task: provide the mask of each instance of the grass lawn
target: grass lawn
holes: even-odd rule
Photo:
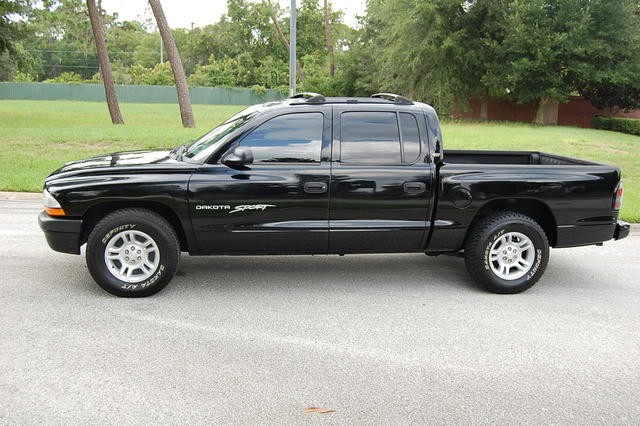
[[[193,105],[198,129],[185,129],[181,127],[178,105],[160,104],[120,104],[126,125],[122,126],[111,125],[105,103],[58,101],[0,101],[0,190],[13,191],[40,191],[43,179],[52,171],[66,162],[93,155],[121,150],[173,147],[197,137],[241,109],[241,106],[215,106]],[[640,223],[640,137],[598,130],[554,126],[542,127],[512,123],[465,123],[447,122],[442,124],[445,148],[455,149],[536,150],[612,164],[622,168],[625,187],[625,196],[622,219]]]

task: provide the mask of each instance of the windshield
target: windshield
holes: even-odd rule
[[[226,136],[242,126],[256,114],[256,108],[250,107],[235,115],[197,140],[188,147],[184,153],[184,157],[189,158],[193,158],[206,151],[215,144],[220,141]]]

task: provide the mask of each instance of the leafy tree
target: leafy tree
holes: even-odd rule
[[[187,33],[186,45],[180,47],[183,54],[183,61],[185,65],[185,69],[191,69],[191,74],[195,70],[196,66],[202,66],[207,64],[210,57],[219,58],[226,56],[234,56],[238,52],[231,53],[230,51],[234,43],[231,38],[230,33],[230,28],[233,24],[228,20],[224,18],[217,23],[200,28],[195,28]]]
[[[129,67],[140,61],[136,54],[138,50],[147,38],[154,38],[154,49],[152,52],[153,59],[144,65],[151,66],[159,61],[159,42],[160,38],[159,34],[149,33],[141,22],[133,21],[125,21],[121,22],[115,21],[106,33],[106,43],[109,47],[109,55],[113,63],[118,63],[124,67]]]
[[[14,42],[19,37],[20,23],[12,17],[23,15],[30,3],[26,0],[0,0],[0,54],[12,50]]]
[[[356,78],[350,84],[353,89],[370,93],[379,90],[403,93],[415,98],[426,100],[445,110],[451,106],[456,98],[465,99],[474,96],[486,96],[488,91],[484,79],[494,58],[493,41],[501,36],[495,24],[495,17],[506,0],[482,0],[462,2],[458,0],[436,0],[416,3],[410,0],[373,0],[368,3],[367,14],[364,18],[364,27],[350,47],[354,54],[352,65],[357,68],[351,71],[351,78]]]
[[[591,30],[594,34],[593,45],[590,50],[590,54],[593,58],[592,66],[575,75],[575,84],[578,92],[598,108],[607,110],[610,116],[620,110],[630,110],[640,108],[640,53],[640,4],[635,1],[623,1],[616,2],[598,2],[592,6],[592,21]]]
[[[605,83],[601,82],[591,87],[586,87],[582,88],[581,94],[593,104],[597,108],[602,109],[607,111],[607,115],[611,116],[620,111],[628,112],[636,109],[640,109],[640,84],[637,82],[617,82]]]
[[[162,39],[160,35],[157,31],[152,32],[147,32],[138,36],[138,45],[133,53],[133,63],[149,68],[153,67],[157,64],[161,62],[160,47],[161,49]]]
[[[502,97],[523,102],[537,101],[539,105],[535,122],[544,123],[545,112],[551,111],[557,115],[557,103],[566,100],[571,93],[597,93],[599,87],[626,80],[619,74],[627,73],[629,69],[640,70],[638,66],[638,31],[637,0],[621,0],[614,2],[607,0],[513,0],[504,10],[502,25],[504,29],[504,39],[497,44],[501,66],[492,67],[492,78],[488,83],[495,93],[502,93]]]
[[[290,41],[283,32],[282,27],[278,21],[278,18],[274,7],[269,0],[265,2],[261,5],[264,6],[263,15],[268,16],[273,24],[273,28],[278,36],[282,44],[285,53],[289,54],[291,48]],[[296,76],[298,81],[303,82],[305,78],[301,63],[298,56],[296,59]]]
[[[455,101],[478,97],[485,100],[481,113],[486,119],[486,99],[490,96],[522,102],[539,102],[537,121],[542,122],[549,116],[557,113],[558,102],[566,100],[569,95],[581,93],[591,99],[609,97],[609,104],[622,103],[630,107],[629,97],[638,85],[640,37],[638,0],[465,0],[432,0],[428,2],[415,2],[411,0],[370,0],[367,4],[367,13],[362,22],[363,26],[350,41],[348,53],[340,56],[340,68],[336,77],[343,90],[359,94],[380,90],[397,92],[428,101],[446,111]]]
[[[21,78],[33,79],[34,70],[33,69],[36,64],[31,55],[25,49],[21,40],[26,35],[25,24],[22,20],[28,12],[31,5],[30,0],[0,0],[0,80],[8,80],[20,73]]]
[[[35,58],[36,67],[33,71],[37,80],[42,80],[56,76],[63,72],[73,72],[89,79],[99,68],[98,59],[93,41],[91,27],[86,6],[83,0],[43,0],[38,7],[31,7],[26,14],[27,19],[24,30],[25,35],[21,42],[26,52]],[[103,18],[103,24],[109,26],[114,17],[106,14]]]

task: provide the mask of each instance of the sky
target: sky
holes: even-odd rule
[[[196,26],[203,26],[217,22],[221,16],[226,13],[226,0],[162,0],[162,5],[169,24],[173,28],[191,28],[192,24]],[[119,20],[144,20],[152,17],[147,0],[102,0],[102,7],[109,13],[117,12]],[[352,26],[356,24],[355,16],[364,14],[366,0],[331,0],[332,8],[344,11],[345,23]],[[282,7],[289,8],[291,0],[279,0]],[[297,0],[298,6],[301,2]]]

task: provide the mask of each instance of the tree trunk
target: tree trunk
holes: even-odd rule
[[[481,121],[488,121],[488,97],[483,95],[480,99],[480,117],[479,117]]]
[[[160,0],[148,0],[155,18],[172,70],[176,87],[182,122],[184,127],[195,127],[195,120],[193,115],[188,87],[183,67],[177,47],[160,2]]]
[[[270,8],[270,17],[273,25],[287,53],[290,51],[290,46],[289,42],[278,23],[272,7],[270,1],[268,4]],[[299,60],[296,58],[296,71],[298,78],[300,82],[304,82],[305,77]]]
[[[558,121],[559,101],[549,98],[541,98],[539,102],[534,121],[535,124],[544,125],[557,125]]]
[[[115,84],[112,73],[104,36],[104,32],[101,21],[100,14],[96,6],[95,0],[86,0],[88,10],[100,65],[100,68],[108,107],[111,118],[113,124],[125,124],[120,111],[115,88]]]
[[[323,11],[324,17],[324,21],[325,39],[327,48],[328,60],[328,73],[329,77],[333,78],[335,73],[334,52],[334,44],[332,34],[332,29],[330,21],[330,11],[329,4],[328,0],[324,0],[324,6]]]

